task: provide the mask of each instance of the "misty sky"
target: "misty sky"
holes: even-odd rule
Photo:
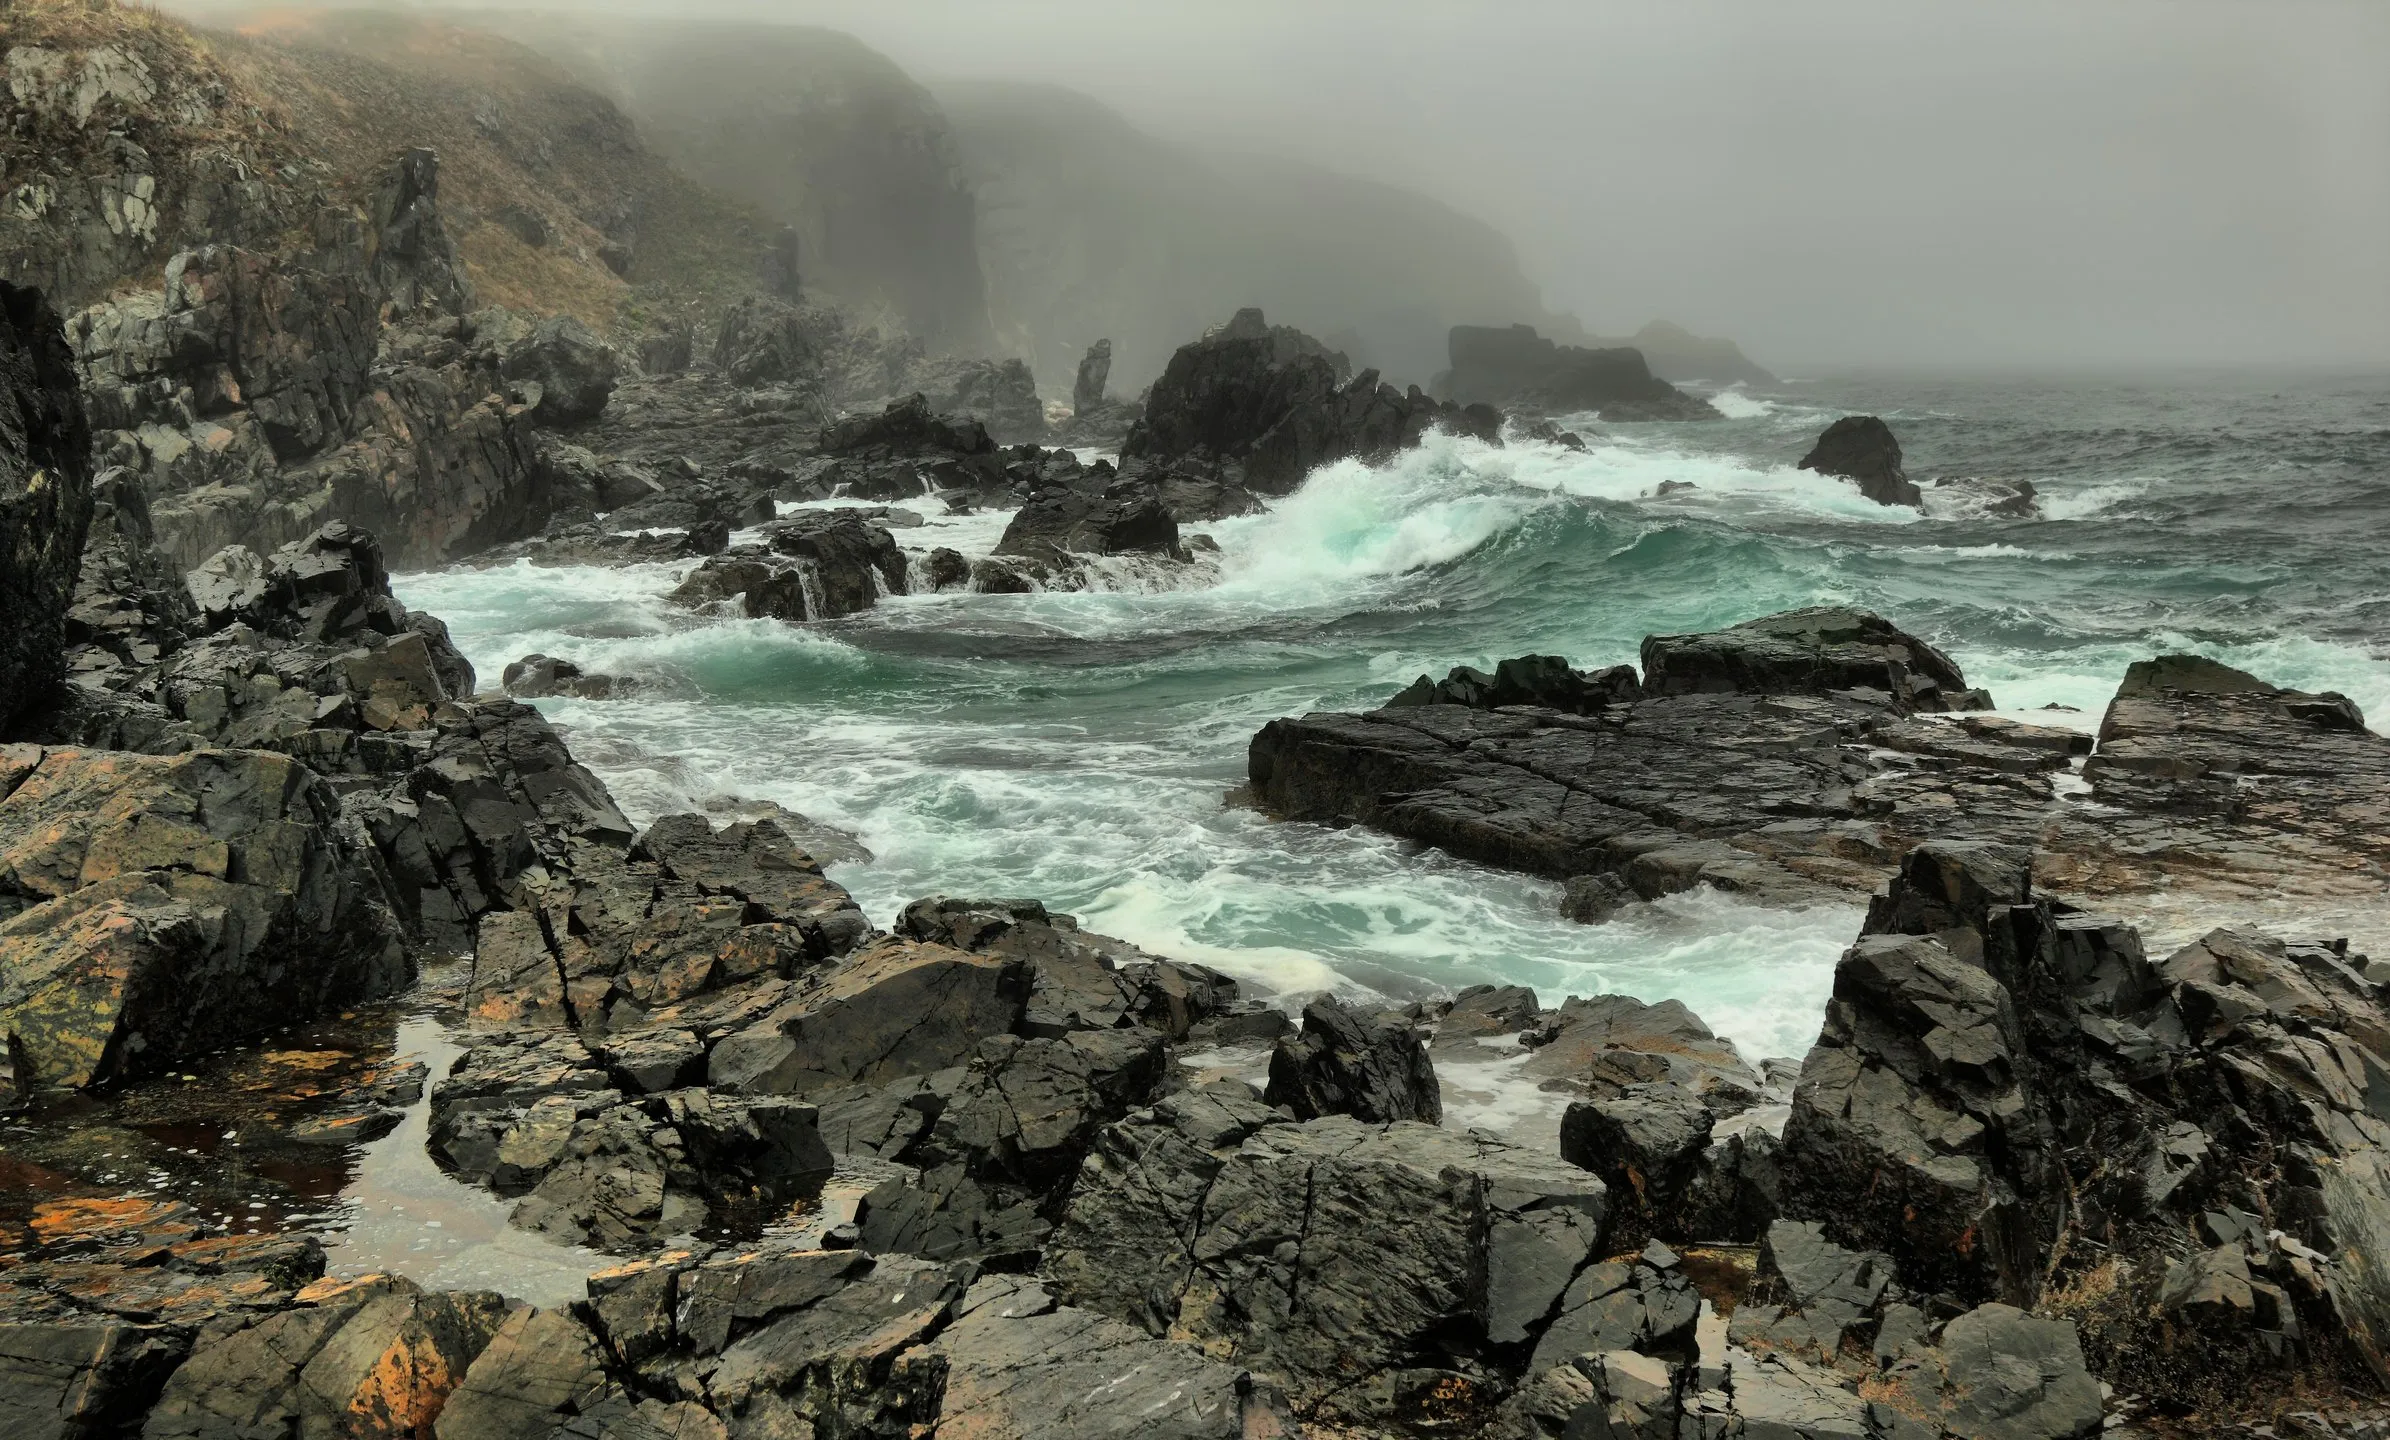
[[[1290,155],[1405,184],[1473,212],[1508,233],[1551,304],[1615,334],[1658,316],[1733,338],[1776,369],[1887,363],[2070,365],[2390,362],[2390,2],[2193,4],[2190,0],[1614,4],[1059,0],[1044,4],[861,0],[674,0],[670,11],[781,18],[848,29],[924,78],[964,76],[1053,81],[1095,94],[1156,134]]]

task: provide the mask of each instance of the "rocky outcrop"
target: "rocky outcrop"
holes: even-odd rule
[[[1112,361],[1112,345],[1110,339],[1100,339],[1093,344],[1082,359],[1075,375],[1071,400],[1074,414],[1086,414],[1106,405],[1106,392]]]
[[[1178,525],[1154,486],[1134,480],[1116,482],[1095,493],[1062,485],[1047,486],[1033,492],[1012,519],[992,553],[998,556],[1016,556],[1047,568],[1067,567],[1073,557],[1145,553],[1183,558]]]
[[[1876,416],[1846,416],[1833,422],[1799,463],[1799,468],[1855,481],[1862,494],[1882,505],[1922,507],[1925,499],[1919,487],[1907,477],[1899,444],[1888,425]]]
[[[1839,889],[1866,893],[1918,842],[1940,835],[2036,846],[2041,881],[2074,895],[2271,893],[2346,898],[2383,893],[2370,873],[2330,858],[2383,854],[2373,832],[2390,742],[2356,724],[2345,698],[2276,692],[2245,676],[2215,689],[2153,669],[2119,695],[2099,755],[2080,767],[2096,806],[2078,804],[2069,773],[2092,746],[2088,735],[1948,709],[1984,701],[1946,657],[1873,616],[1839,610],[1796,612],[1705,635],[1648,639],[1645,672],[1635,689],[1528,657],[1509,666],[1509,682],[1471,672],[1416,686],[1376,713],[1280,719],[1254,736],[1248,767],[1258,801],[1283,818],[1361,822],[1481,861],[1558,878],[1611,877],[1572,891],[1571,909],[1597,919],[1625,904],[1703,885],[1786,904]]]
[[[617,354],[571,315],[545,318],[506,350],[498,366],[501,377],[510,382],[536,422],[551,426],[566,426],[594,420],[602,413],[616,383]]]
[[[508,695],[518,699],[561,697],[585,699],[610,699],[637,689],[640,682],[609,674],[587,672],[571,661],[535,653],[508,664],[501,675],[502,687]]]
[[[0,829],[0,1030],[14,1059],[17,1088],[71,1088],[151,1074],[197,1055],[248,1041],[324,1008],[393,994],[414,978],[374,864],[326,785],[288,756],[204,750],[169,758],[13,746]]]
[[[1838,607],[1818,607],[1774,615],[1715,632],[1646,638],[1642,647],[1646,691],[1655,696],[1718,693],[1790,695],[1879,690],[1906,711],[1931,712],[1991,709],[1989,693],[1968,687],[1958,666],[1940,651],[1870,612]]]
[[[804,511],[763,528],[763,544],[734,546],[706,560],[672,592],[673,602],[696,608],[734,604],[748,617],[796,621],[832,619],[871,608],[882,593],[903,593],[907,588],[907,558],[887,529],[851,511]]]
[[[1608,1201],[1599,1181],[1570,1165],[1491,1140],[1411,1122],[1374,1126],[1343,1116],[1292,1124],[1252,1101],[1190,1090],[1106,1130],[1080,1172],[1061,1226],[1045,1255],[1044,1272],[1061,1298],[1142,1326],[1149,1334],[1179,1336],[1281,1379],[1298,1413],[1308,1420],[1360,1424],[1479,1420],[1505,1390],[1503,1348],[1533,1341],[1583,1267],[1596,1258]]]
[[[534,426],[585,422],[604,406],[616,365],[612,351],[567,317],[534,324],[498,310],[467,313],[471,296],[437,210],[437,156],[418,149],[401,155],[376,188],[373,214],[325,211],[308,247],[272,251],[215,244],[177,254],[166,264],[163,290],[111,299],[75,316],[68,333],[91,408],[100,458],[137,474],[150,497],[162,549],[187,569],[228,543],[276,546],[336,517],[376,528],[401,564],[434,563],[537,531],[560,505],[531,439]]]
[[[1464,325],[1452,327],[1449,338],[1449,371],[1439,379],[1439,393],[1459,403],[1527,407],[1559,413],[1596,412],[1606,421],[1695,420],[1720,418],[1714,407],[1653,376],[1641,352],[1631,349],[1590,349],[1556,344],[1525,324],[1502,327]]]
[[[1121,444],[1123,467],[1132,474],[1190,473],[1232,482],[1263,496],[1291,493],[1318,466],[1354,456],[1374,463],[1416,443],[1427,430],[1440,426],[1499,444],[1500,417],[1491,411],[1440,404],[1416,390],[1397,392],[1368,370],[1347,382],[1345,358],[1290,327],[1268,325],[1258,309],[1247,309],[1221,329],[1179,350],[1148,394],[1143,415]]]
[[[0,734],[22,711],[44,702],[65,678],[64,626],[76,598],[83,550],[94,507],[89,431],[59,320],[38,291],[0,282],[0,610],[9,620],[0,639]]]
[[[1342,1114],[1367,1122],[1420,1121],[1439,1124],[1443,1116],[1440,1087],[1425,1044],[1407,1023],[1357,1015],[1330,996],[1322,995],[1304,1006],[1300,1034],[1279,1039],[1271,1056],[1265,1103],[1286,1108],[1299,1120]]]
[[[1704,382],[1713,386],[1753,385],[1772,386],[1778,383],[1777,377],[1745,356],[1736,343],[1729,339],[1697,336],[1670,322],[1655,319],[1630,336],[1614,339],[1598,338],[1588,342],[1593,349],[1631,348],[1643,356],[1652,374],[1671,383]]]
[[[907,380],[921,387],[935,410],[981,423],[1003,444],[1023,444],[1045,439],[1048,430],[1044,407],[1029,367],[1020,359],[928,360],[912,368]]]

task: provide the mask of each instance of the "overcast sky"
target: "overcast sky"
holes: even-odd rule
[[[1613,334],[1658,316],[1733,338],[1778,369],[1876,363],[2065,364],[2390,362],[2390,4],[2382,0],[2078,0],[1965,4],[1925,0],[1803,0],[1799,3],[1413,3],[1409,0],[985,3],[979,0],[704,0],[672,7],[824,24],[851,31],[921,75],[1050,80],[1093,93],[1157,134],[1286,154],[1413,186],[1487,219],[1510,235],[1550,302]]]

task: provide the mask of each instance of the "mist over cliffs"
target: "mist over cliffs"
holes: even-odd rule
[[[1041,378],[1067,374],[1088,343],[1107,336],[1114,341],[1114,388],[1128,394],[1157,374],[1175,346],[1242,306],[1254,305],[1345,350],[1357,366],[1379,366],[1390,378],[1423,383],[1446,365],[1447,334],[1452,324],[1527,320],[1555,329],[1507,239],[1491,227],[1423,195],[1293,161],[1197,149],[1148,135],[1093,98],[1054,86],[956,80],[933,87],[951,125],[961,163],[979,197],[979,245],[998,344],[1027,357]]]
[[[936,349],[972,354],[988,348],[988,309],[974,238],[974,197],[955,159],[949,127],[931,95],[893,62],[842,32],[794,25],[590,20],[499,12],[484,21],[551,55],[624,108],[650,145],[695,179],[755,207],[795,232],[797,264],[806,279],[865,309],[878,309]]]

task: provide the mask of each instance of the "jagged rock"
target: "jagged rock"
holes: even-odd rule
[[[1647,1004],[1627,996],[1605,995],[1584,999],[1569,996],[1557,1010],[1545,1012],[1527,1040],[1535,1051],[1521,1071],[1546,1088],[1608,1099],[1629,1094],[1639,1085],[1658,1083],[1676,1085],[1723,1120],[1759,1102],[1764,1082],[1730,1042],[1717,1036],[1679,1000]]]
[[[1887,506],[1902,505],[1923,508],[1924,496],[1906,475],[1898,442],[1886,423],[1876,416],[1846,416],[1831,423],[1798,467],[1856,481],[1863,496]]]
[[[182,1356],[182,1337],[158,1326],[76,1315],[71,1310],[43,1321],[0,1323],[0,1424],[11,1435],[33,1440],[88,1440],[127,1432],[137,1424]]]
[[[765,546],[737,546],[711,559],[690,574],[671,595],[675,603],[698,607],[737,599],[746,615],[795,621],[835,618],[873,607],[881,593],[905,593],[907,557],[884,526],[848,511],[803,511],[764,528]]]
[[[997,1440],[1083,1440],[1131,1434],[1156,1440],[1237,1440],[1294,1433],[1295,1420],[1281,1399],[1247,1372],[1194,1349],[1157,1341],[1121,1323],[1056,1302],[1045,1285],[1019,1277],[990,1276],[976,1282],[957,1304],[955,1320],[924,1351],[944,1364],[945,1388],[939,1407],[939,1430]]]
[[[372,237],[367,266],[379,293],[400,313],[424,311],[460,315],[471,308],[472,290],[438,207],[439,159],[436,151],[418,147],[401,152],[373,197],[367,222]]]
[[[8,617],[5,636],[0,638],[0,734],[24,711],[45,702],[65,678],[64,623],[75,598],[83,551],[93,512],[91,437],[78,391],[73,361],[58,319],[39,291],[0,282],[0,429],[0,612]]]
[[[1433,1124],[1442,1120],[1441,1092],[1425,1044],[1408,1024],[1375,1021],[1353,1013],[1331,996],[1320,995],[1304,1007],[1300,1035],[1279,1040],[1271,1057],[1265,1103],[1289,1107],[1299,1120],[1346,1114],[1366,1122],[1423,1121]]]
[[[1438,1018],[1430,1047],[1434,1057],[1486,1059],[1488,1042],[1499,1052],[1514,1051],[1521,1037],[1535,1028],[1544,1014],[1531,987],[1478,985],[1463,988]]]
[[[1727,1332],[1730,1342],[1763,1355],[1783,1355],[1830,1367],[1839,1360],[1845,1340],[1878,1320],[1896,1270],[1890,1258],[1879,1253],[1850,1251],[1827,1240],[1819,1223],[1777,1220],[1766,1230],[1760,1254],[1760,1273],[1772,1282],[1771,1304],[1755,1299],[1738,1307]]]
[[[2064,1321],[2041,1318],[2006,1305],[1988,1303],[1950,1321],[1942,1330],[1939,1346],[1891,1363],[1878,1392],[1880,1405],[1896,1413],[1923,1417],[1945,1434],[2001,1440],[2081,1440],[2101,1433],[2104,1408],[2100,1383],[2087,1371],[2074,1325]]]
[[[1612,873],[1645,900],[1702,885],[1788,905],[1836,888],[1871,889],[1904,847],[1948,827],[1954,808],[1985,838],[2040,838],[2054,802],[2047,774],[2068,764],[2071,742],[2056,732],[1970,720],[1958,726],[1910,722],[1910,708],[1943,705],[1963,693],[1963,677],[1938,654],[1870,616],[1806,611],[1703,637],[1652,637],[1640,686],[1621,668],[1588,677],[1555,661],[1526,656],[1495,677],[1462,669],[1440,684],[1416,684],[1378,712],[1273,721],[1253,738],[1247,768],[1259,801],[1281,817],[1364,823],[1484,862],[1567,879]]]
[[[1595,672],[1573,671],[1560,656],[1525,656],[1499,662],[1493,676],[1467,666],[1453,668],[1442,682],[1434,682],[1424,675],[1386,702],[1388,707],[1447,704],[1487,709],[1509,706],[1535,706],[1580,715],[1596,713],[1640,698],[1641,684],[1632,667],[1618,666]]]
[[[1108,338],[1098,340],[1088,349],[1076,372],[1072,392],[1072,405],[1074,412],[1091,412],[1103,405],[1112,361],[1112,342]]]
[[[169,759],[58,749],[15,771],[0,818],[0,1029],[15,1056],[18,1086],[75,1087],[152,1073],[187,1057],[257,1037],[335,1006],[396,993],[414,978],[375,866],[364,856],[328,788],[287,756],[207,750]]]
[[[1895,1253],[1911,1285],[2030,1302],[2040,1282],[2037,1255],[2054,1227],[2054,1143],[2047,1111],[2022,1089],[2025,1037],[2006,988],[1979,966],[1957,958],[1937,939],[1908,936],[1863,937],[1838,966],[1825,1029],[1804,1068],[1784,1137],[1788,1209],[1794,1214],[1827,1217],[1836,1238]]]
[[[1081,930],[1074,916],[1050,912],[1035,900],[967,900],[938,896],[915,901],[900,915],[894,927],[897,935],[978,953],[1017,959],[1030,966],[1032,980],[1019,1032],[1028,1036],[1060,1037],[1079,1030],[1142,1026],[1174,1042],[1184,1041],[1195,1027],[1224,1013],[1237,1003],[1237,982],[1205,966],[1158,957],[1115,938]]]
[[[1104,1132],[1080,1172],[1063,1223],[1045,1254],[1044,1273],[1061,1299],[1227,1353],[1283,1381],[1296,1408],[1318,1422],[1383,1423],[1435,1403],[1465,1411],[1491,1403],[1498,1386],[1469,1359],[1494,1337],[1530,1338],[1595,1250],[1608,1205],[1599,1181],[1572,1166],[1490,1139],[1405,1121],[1378,1127],[1343,1117],[1287,1124],[1258,1104],[1185,1091]]]
[[[544,1440],[557,1425],[589,1413],[619,1390],[607,1374],[605,1351],[586,1325],[569,1311],[525,1308],[514,1311],[473,1361],[436,1417],[435,1440]]]
[[[208,1440],[228,1434],[308,1433],[362,1423],[392,1434],[426,1433],[476,1359],[507,1320],[506,1302],[491,1292],[426,1293],[404,1278],[377,1276],[310,1287],[298,1305],[221,1336],[203,1339],[167,1382],[140,1433],[152,1440]]]
[[[73,602],[65,620],[64,637],[70,678],[80,687],[119,693],[138,690],[157,664],[188,640],[200,623],[191,593],[157,549],[147,498],[137,479],[119,467],[98,474],[93,483],[94,510]]]
[[[682,814],[659,818],[633,844],[631,858],[656,861],[668,877],[695,886],[702,895],[736,898],[749,908],[749,921],[819,927],[827,950],[842,954],[869,933],[869,925],[848,893],[824,876],[820,863],[800,848],[774,818],[735,822],[718,831],[702,815]]]
[[[635,688],[635,683],[624,685],[623,677],[585,672],[573,662],[541,654],[533,654],[508,664],[502,673],[502,689],[517,700],[563,696],[586,699],[612,699],[622,690]]]
[[[820,431],[819,446],[826,453],[845,456],[881,457],[897,454],[944,453],[963,456],[989,454],[996,448],[984,424],[973,418],[960,419],[933,409],[926,395],[916,393],[891,403],[879,414],[850,417],[838,421]]]
[[[596,338],[580,321],[568,315],[542,319],[527,336],[508,347],[500,363],[500,374],[521,388],[537,422],[561,427],[593,420],[602,413],[615,387],[618,360],[614,348]]]
[[[726,377],[742,387],[772,384],[819,384],[824,362],[815,325],[795,306],[774,297],[750,296],[728,307],[722,319],[713,348],[713,364]]]
[[[1414,389],[1406,395],[1380,383],[1374,370],[1345,381],[1345,358],[1290,327],[1267,325],[1258,309],[1248,309],[1222,329],[1178,350],[1148,394],[1144,413],[1121,444],[1124,468],[1133,474],[1168,471],[1203,473],[1262,495],[1290,494],[1318,466],[1354,455],[1375,462],[1417,442],[1425,431],[1441,423],[1499,442],[1500,417],[1489,410],[1474,415],[1433,400]]]
[[[1697,1358],[1696,1329],[1701,1317],[1702,1298],[1682,1270],[1679,1256],[1655,1242],[1634,1257],[1588,1266],[1575,1275],[1539,1337],[1528,1367],[1530,1374],[1580,1355],[1625,1351],[1687,1365]]]
[[[1135,481],[1116,482],[1097,493],[1057,486],[1035,491],[1016,513],[992,553],[1001,556],[1017,556],[1044,565],[1067,565],[1077,556],[1146,553],[1182,557],[1178,525],[1151,486]]]
[[[1814,607],[1752,621],[1717,632],[1646,638],[1642,648],[1646,689],[1658,696],[1706,693],[1811,694],[1860,689],[1883,691],[1908,710],[1933,711],[1990,708],[1989,696],[1969,688],[1959,667],[1941,652],[1871,612],[1840,607]]]
[[[1454,326],[1448,339],[1451,369],[1442,383],[1443,393],[1458,402],[1529,405],[1557,412],[1597,411],[1605,421],[1718,419],[1720,414],[1706,402],[1687,395],[1652,375],[1641,352],[1630,348],[1594,349],[1558,345],[1524,324],[1506,327]]]
[[[854,1082],[881,1083],[960,1064],[988,1036],[1011,1033],[1020,1020],[1028,989],[1027,966],[1000,957],[975,955],[945,946],[890,940],[866,948],[758,1023],[717,1043],[710,1061],[710,1084],[740,1093],[808,1095]]]
[[[1043,407],[1028,363],[1016,358],[933,361],[917,370],[913,378],[923,385],[931,405],[939,412],[981,424],[1002,443],[1016,444],[1043,439],[1048,431]]]

